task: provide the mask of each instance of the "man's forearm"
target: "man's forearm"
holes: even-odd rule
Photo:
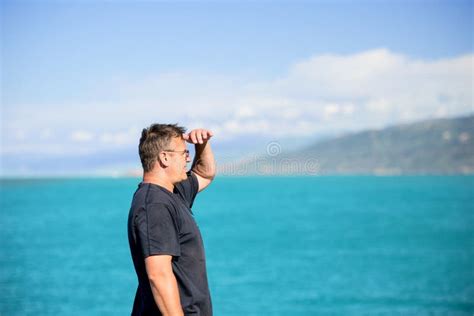
[[[156,278],[150,279],[150,284],[154,299],[159,308],[161,312],[164,316],[180,316],[184,315],[180,301],[179,291],[176,279],[173,273],[169,274],[162,274]]]
[[[209,142],[205,142],[204,144],[195,144],[195,157],[191,168],[193,172],[197,173],[199,175],[204,178],[213,179],[216,173],[216,169],[214,155],[212,151],[211,146]]]

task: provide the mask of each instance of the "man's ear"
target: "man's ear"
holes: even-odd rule
[[[165,152],[160,152],[159,156],[158,154],[157,162],[163,167],[168,167],[170,165],[170,161],[168,156],[167,156]]]

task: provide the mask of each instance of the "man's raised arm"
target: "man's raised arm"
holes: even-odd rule
[[[193,161],[191,169],[196,175],[198,179],[199,185],[199,191],[201,191],[211,183],[214,178],[216,174],[216,165],[214,157],[209,140],[214,135],[211,131],[204,129],[195,129],[189,133],[182,136],[187,142],[195,145],[195,157]]]

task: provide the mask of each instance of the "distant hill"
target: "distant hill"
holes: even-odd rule
[[[319,175],[326,174],[380,174],[384,175],[397,174],[474,174],[474,114],[468,116],[444,119],[436,119],[388,127],[380,130],[369,130],[345,135],[317,142],[310,146],[297,151],[285,152],[280,146],[278,142],[269,143],[267,147],[267,154],[231,164],[219,166],[220,174],[239,175],[258,174],[262,175],[297,174]]]

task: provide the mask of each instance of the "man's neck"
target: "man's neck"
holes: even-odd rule
[[[174,188],[174,184],[170,182],[165,180],[167,178],[154,173],[144,173],[143,178],[143,183],[150,183],[158,185],[165,188],[166,189],[171,192],[173,192]]]

